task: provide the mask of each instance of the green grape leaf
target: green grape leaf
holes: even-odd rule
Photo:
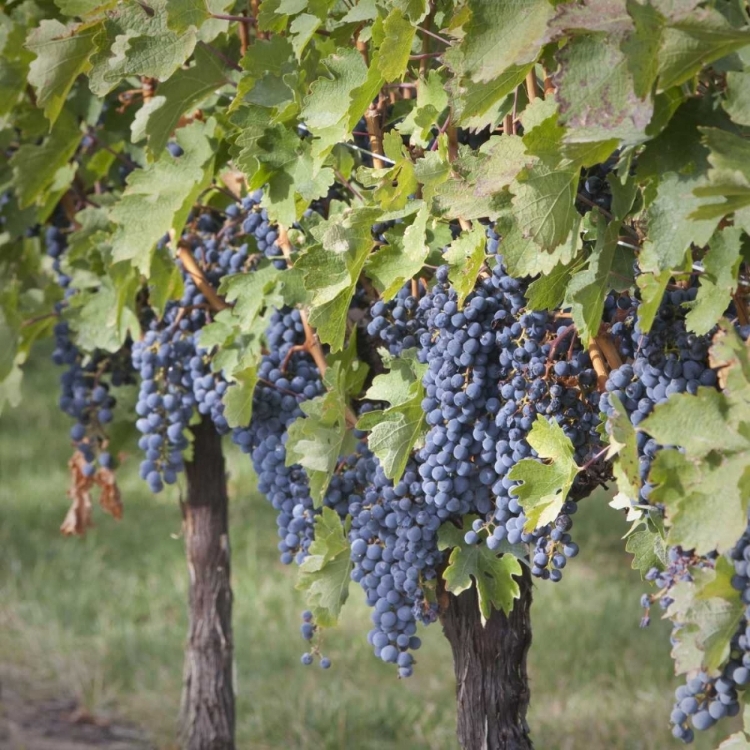
[[[542,250],[550,252],[566,241],[577,218],[575,204],[580,169],[569,164],[558,168],[551,168],[543,164],[538,164],[533,167],[522,171],[512,189],[514,212],[523,237],[531,240]]]
[[[632,568],[640,572],[642,578],[654,567],[662,569],[666,566],[667,560],[665,543],[663,538],[658,532],[646,529],[641,529],[628,534],[625,550],[633,555]]]
[[[701,276],[697,297],[686,317],[686,322],[690,330],[700,335],[708,333],[727,309],[733,293],[737,287],[737,277],[741,261],[741,229],[737,227],[728,227],[714,234],[710,242],[710,249],[703,259],[704,272]]]
[[[348,525],[344,525],[335,511],[325,506],[314,521],[315,531],[308,555],[299,567],[298,580],[295,588],[303,592],[317,624],[323,627],[331,627],[336,625],[343,605],[348,597],[351,566],[349,545],[347,541]]]
[[[252,417],[253,397],[258,378],[257,367],[249,367],[233,374],[233,381],[229,386],[222,399],[224,407],[224,414],[230,428],[248,426]]]
[[[37,28],[33,29],[27,38],[27,47],[37,56],[29,66],[28,81],[35,88],[37,97],[37,106],[42,106],[50,124],[54,124],[60,113],[70,90],[77,77],[88,70],[90,66],[90,58],[95,49],[95,39],[100,29],[99,25],[80,26],[75,24],[67,26],[55,20],[42,20]]]
[[[695,549],[698,554],[707,554],[714,550],[724,553],[732,548],[742,534],[746,518],[750,487],[750,473],[746,455],[736,454],[718,462],[697,463],[675,450],[661,450],[652,464],[649,480],[656,485],[649,498],[656,503],[663,503],[669,528],[668,541],[671,546],[680,545],[687,549]]]
[[[715,230],[719,217],[705,220],[690,220],[691,215],[700,206],[701,201],[692,194],[693,189],[704,183],[706,179],[701,177],[684,179],[678,175],[671,173],[663,176],[658,185],[656,198],[646,211],[648,233],[640,258],[641,267],[644,271],[656,273],[679,268],[683,263],[685,255],[691,244],[702,245],[706,244]]]
[[[548,22],[553,12],[552,6],[545,0],[469,0],[470,18],[464,26],[462,39],[445,56],[446,62],[454,71],[462,73],[475,82],[487,82],[498,77],[512,65],[523,65],[536,59],[543,42]]]
[[[490,618],[493,609],[509,614],[514,606],[514,601],[520,597],[520,588],[514,577],[520,576],[522,571],[518,560],[513,554],[505,554],[498,556],[496,552],[489,550],[485,544],[469,545],[464,541],[464,532],[451,522],[446,522],[438,530],[438,549],[443,550],[452,548],[447,567],[443,573],[446,589],[457,596],[472,587],[472,580],[476,586],[481,614],[485,622]]]
[[[389,243],[368,259],[366,266],[367,275],[375,282],[384,300],[389,300],[395,296],[407,280],[420,272],[429,252],[427,241],[427,224],[429,217],[429,210],[426,204],[422,203],[413,222],[406,229],[402,236],[392,233],[388,234]]]
[[[300,60],[305,49],[317,30],[322,24],[321,18],[308,13],[303,13],[295,18],[290,25],[289,29],[291,37],[291,42],[296,58]]]
[[[448,95],[445,89],[445,82],[438,71],[430,70],[426,78],[420,78],[417,84],[417,97],[416,104],[402,122],[396,126],[399,132],[411,136],[409,144],[426,148],[432,136],[432,128],[438,124],[438,119],[448,106]]]
[[[555,310],[563,301],[572,274],[576,272],[580,266],[579,264],[570,265],[563,263],[558,263],[546,275],[542,275],[530,284],[526,292],[527,304],[530,309],[537,310]]]
[[[750,206],[750,167],[746,161],[750,153],[750,147],[742,137],[718,128],[702,128],[705,143],[710,149],[708,160],[711,167],[708,172],[708,186],[702,183],[694,188],[695,196],[712,198],[725,197],[725,201],[720,203],[710,202],[697,209],[690,217],[696,220],[703,219],[717,221],[726,214]]]
[[[369,431],[368,444],[373,453],[379,458],[386,476],[397,482],[401,477],[414,448],[426,430],[426,416],[421,405],[424,395],[422,379],[426,366],[418,363],[413,350],[409,350],[400,357],[389,361],[389,373],[376,376],[366,395],[369,400],[389,402],[390,406],[386,409],[369,412],[361,416],[357,424],[358,429]]]
[[[21,387],[23,378],[23,370],[16,364],[7,376],[2,380],[0,380],[0,413],[1,415],[6,405],[15,408],[21,403],[22,397]]]
[[[168,301],[181,298],[183,293],[184,285],[182,273],[166,248],[156,249],[153,256],[149,278],[149,304],[157,313],[160,319],[163,315]]]
[[[589,259],[587,269],[574,274],[568,287],[568,296],[571,302],[571,313],[582,342],[587,346],[594,337],[598,335],[604,309],[604,303],[610,287],[608,280],[618,248],[620,222],[613,221],[608,224],[602,215],[598,215],[598,231],[596,245]]]
[[[348,437],[346,417],[347,409],[345,387],[346,373],[339,362],[330,367],[326,373],[325,380],[329,387],[326,393],[313,399],[302,402],[300,406],[304,414],[288,427],[286,447],[286,466],[298,464],[304,467],[309,478],[310,494],[317,509],[322,506],[324,497],[336,466],[342,455],[346,455],[345,444]]]
[[[429,10],[429,4],[428,0],[392,0],[393,7],[397,8],[415,25],[420,24],[428,14]],[[359,2],[357,6],[365,4],[367,2]]]
[[[309,321],[315,327],[322,342],[330,345],[334,352],[343,346],[350,303],[366,260],[374,244],[371,228],[379,216],[379,211],[369,208],[350,209],[335,222],[322,225],[313,232],[320,244],[315,244],[306,249],[295,262],[295,268],[302,271],[305,289],[310,293],[311,306]]]
[[[639,454],[637,443],[637,434],[618,396],[610,393],[609,398],[615,412],[615,416],[610,418],[607,423],[609,435],[609,444],[607,452],[608,460],[618,456],[618,461],[616,465],[616,477],[619,491],[625,495],[629,500],[634,502],[638,501],[641,484]]]
[[[0,59],[0,117],[4,117],[10,113],[17,105],[27,85],[27,73],[26,66],[20,61],[4,59]]]
[[[352,119],[355,115],[350,105],[350,100],[355,91],[364,85],[368,78],[368,71],[359,52],[355,49],[341,49],[323,60],[322,64],[328,73],[314,80],[304,101],[300,115],[306,126],[314,135],[313,156],[322,162],[337,143],[346,141],[349,137]],[[358,119],[362,111],[354,119]]]
[[[561,124],[567,128],[565,139],[569,142],[597,142],[616,137],[624,144],[635,143],[643,139],[653,112],[653,105],[650,98],[641,98],[634,92],[634,83],[628,67],[628,60],[619,47],[617,36],[602,33],[576,37],[567,43],[557,54],[560,67],[555,79]]]
[[[496,230],[502,237],[501,248],[504,264],[509,274],[518,277],[540,274],[549,274],[558,264],[569,265],[579,252],[582,245],[579,228],[581,224],[581,218],[577,211],[573,221],[573,227],[565,242],[557,247],[554,251],[540,253],[538,245],[531,239],[523,237],[519,225],[507,215],[501,218],[496,224]]]
[[[725,662],[730,652],[730,644],[743,617],[744,607],[739,592],[731,586],[731,579],[734,574],[734,567],[725,557],[718,557],[715,569],[701,569],[695,568],[691,570],[693,581],[680,581],[670,590],[670,597],[674,600],[668,610],[668,616],[684,625],[676,634],[677,641],[684,647],[683,641],[690,645],[696,663],[689,664],[684,661],[679,665],[681,671],[701,668],[713,673]]]
[[[181,66],[185,63],[193,52],[197,41],[196,29],[191,27],[179,34],[168,27],[167,0],[152,0],[148,8],[137,3],[121,4],[109,12],[103,27],[105,32],[97,36],[98,50],[91,58],[92,66],[89,75],[89,87],[98,96],[104,96],[123,79],[132,76],[147,76],[164,82]]]
[[[96,291],[79,291],[71,300],[70,317],[71,327],[76,331],[76,343],[84,352],[99,349],[112,352],[117,351],[125,342],[130,332],[136,338],[140,330],[137,317],[133,309],[133,305],[138,286],[138,278],[133,273],[125,273],[124,280],[119,286],[109,277],[104,277]]]
[[[726,395],[710,387],[700,387],[695,395],[685,393],[672,395],[667,401],[656,406],[652,414],[640,424],[640,428],[647,432],[663,445],[679,445],[685,449],[688,456],[703,459],[715,450],[732,451],[740,451],[750,447],[750,441],[731,427],[731,403]]]
[[[693,212],[702,204],[692,191],[708,184],[709,151],[703,142],[707,135],[698,128],[700,124],[712,119],[713,115],[705,110],[702,104],[690,101],[683,105],[664,131],[647,145],[638,162],[638,175],[653,182],[647,197],[647,207],[644,215],[647,231],[639,261],[642,271],[655,274],[668,270],[673,272],[681,267],[691,243],[701,247],[707,243],[714,231],[720,217],[707,217],[699,221],[691,220]]]
[[[727,113],[735,123],[739,125],[750,126],[750,73],[731,71],[726,74],[727,88],[726,96],[722,102],[722,105]]]
[[[710,364],[718,370],[722,392],[703,386],[695,395],[685,394],[673,395],[667,402],[656,407],[653,414],[639,426],[662,444],[682,446],[683,452],[672,449],[659,451],[653,464],[649,480],[656,485],[651,495],[653,502],[663,502],[669,527],[669,543],[704,554],[716,549],[721,553],[730,550],[745,528],[750,489],[750,362],[746,347],[731,326],[724,321],[715,337],[710,353]]]
[[[206,0],[166,0],[167,25],[169,29],[179,34],[184,33],[192,26],[199,28],[202,24],[210,18],[210,14]]]
[[[657,275],[646,273],[640,274],[636,280],[637,285],[641,292],[641,303],[639,307],[639,324],[642,332],[650,332],[651,326],[661,304],[668,283],[672,275],[670,270],[665,270]],[[643,258],[643,252],[640,257]]]
[[[574,147],[569,159],[561,156],[562,136],[565,131],[558,125],[552,102],[545,101],[534,105],[527,110],[524,122],[527,130],[523,137],[527,158],[525,166],[520,170],[511,185],[513,216],[518,225],[518,232],[521,238],[530,239],[550,255],[561,245],[567,244],[580,220],[575,204],[581,166],[592,160],[601,160],[602,153],[609,154],[610,142],[587,144]],[[551,261],[550,269],[563,258],[557,257]]]
[[[280,279],[281,272],[272,265],[265,265],[247,273],[231,274],[223,277],[217,291],[224,296],[226,302],[233,305],[232,313],[242,330],[251,330],[258,316],[266,305],[279,303],[279,307],[283,306],[283,301],[279,296],[278,300],[270,295],[275,288]]]
[[[57,119],[49,135],[38,145],[31,143],[25,143],[18,148],[9,160],[12,167],[19,207],[24,208],[36,202],[54,183],[57,170],[63,168],[74,155],[82,137],[79,127],[73,115],[64,110]]]
[[[465,177],[475,184],[474,194],[478,197],[491,196],[510,187],[518,174],[526,165],[529,159],[526,153],[524,141],[518,135],[498,136],[493,137],[482,147],[479,159],[473,156],[460,163],[458,169],[465,167]]]
[[[385,37],[379,48],[373,63],[377,66],[384,81],[389,82],[402,78],[406,72],[412,45],[416,32],[415,26],[403,16],[399,9],[394,7],[385,19],[383,26]]]
[[[750,43],[750,29],[734,29],[720,12],[712,8],[695,9],[689,16],[667,27],[663,33],[661,49],[659,55],[659,90],[663,91],[686,82],[696,75],[701,68],[737,50]]]
[[[485,227],[477,223],[468,231],[464,231],[451,244],[443,256],[449,265],[449,280],[457,295],[458,305],[462,306],[467,296],[474,288],[480,270],[485,261],[486,245],[487,240]]]
[[[468,78],[452,82],[459,99],[454,100],[454,114],[457,124],[469,128],[482,129],[488,126],[494,127],[506,112],[500,108],[503,103],[525,79],[529,71],[533,69],[533,62],[525,65],[511,65],[499,76],[489,81],[477,83]],[[511,100],[507,106],[512,106]]]
[[[633,21],[634,28],[621,43],[621,48],[627,58],[628,69],[632,77],[634,94],[642,100],[650,95],[658,76],[659,54],[664,18],[657,8],[649,4],[641,4],[634,0],[627,0],[627,10]]]
[[[145,274],[149,274],[153,252],[157,242],[172,228],[179,234],[196,198],[210,182],[213,172],[214,150],[209,139],[213,132],[214,122],[207,123],[196,122],[180,130],[176,139],[186,152],[177,159],[167,153],[144,169],[136,170],[128,177],[127,187],[119,201],[111,209],[110,218],[117,226],[112,241],[112,253],[115,261],[129,260]],[[148,216],[149,221],[143,221],[143,216]]]
[[[226,76],[221,61],[201,47],[197,47],[195,55],[195,63],[190,67],[179,70],[158,88],[157,95],[152,98],[139,109],[131,127],[134,143],[148,137],[149,151],[155,156],[162,153],[172,133],[178,126],[181,116],[195,107],[205,98],[227,82]]]
[[[573,458],[574,450],[571,442],[557,423],[538,415],[527,438],[529,444],[539,457],[522,459],[511,470],[508,474],[509,479],[523,483],[511,490],[523,507],[527,520],[525,530],[530,531],[553,522],[560,512],[579,469]]]
[[[243,103],[249,103],[264,108],[280,107],[293,99],[294,92],[291,86],[295,76],[294,49],[288,38],[275,35],[271,40],[256,39],[248,49],[240,62],[245,72],[239,80],[235,99],[229,110],[233,110]],[[268,123],[268,114],[264,113],[260,119],[260,126],[265,127]]]

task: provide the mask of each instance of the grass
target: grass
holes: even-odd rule
[[[181,655],[186,625],[186,578],[176,493],[153,497],[137,476],[137,458],[126,461],[121,472],[126,517],[119,523],[97,511],[97,527],[82,539],[63,539],[57,531],[64,514],[69,420],[55,408],[57,374],[42,356],[30,362],[23,406],[0,418],[0,663],[24,670],[48,690],[71,690],[89,711],[128,718],[146,728],[159,748],[172,748],[181,680]],[[248,459],[228,448],[231,498],[238,748],[260,750],[456,750],[454,688],[449,646],[436,625],[422,631],[424,644],[413,679],[397,681],[393,669],[374,659],[365,638],[370,616],[355,586],[340,628],[326,635],[325,650],[335,665],[327,672],[298,663],[304,646],[298,630],[303,603],[294,588],[294,570],[278,563],[273,512],[255,490]],[[529,721],[538,750],[662,750],[680,747],[667,728],[672,693],[677,684],[669,655],[669,624],[656,620],[648,630],[639,629],[639,597],[644,587],[623,551],[624,523],[601,495],[586,500],[576,518],[575,534],[582,547],[560,584],[539,584],[532,611],[534,641],[530,656],[532,699]],[[725,724],[724,731],[698,737],[696,750],[709,750],[733,727]]]

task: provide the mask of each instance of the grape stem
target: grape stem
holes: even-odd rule
[[[603,333],[595,338],[597,344],[605,358],[610,371],[617,369],[623,364],[616,347],[611,337],[608,333]]]
[[[560,345],[569,334],[575,331],[575,327],[574,324],[570,324],[562,330],[552,342],[549,354],[548,355],[548,361],[547,365],[548,369],[552,366],[553,362],[552,362],[557,350]]]
[[[217,312],[231,307],[216,292],[208,281],[196,262],[188,245],[181,241],[178,243],[177,256],[190,276],[213,310]]]
[[[608,377],[608,373],[604,358],[595,338],[592,338],[589,344],[589,353],[593,367],[597,375],[597,385],[599,392],[604,392],[606,383]]]
[[[592,456],[584,465],[580,467],[580,472],[584,472],[586,471],[603,456],[609,451],[609,445]]]

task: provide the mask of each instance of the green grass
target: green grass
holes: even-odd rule
[[[125,461],[121,474],[126,516],[118,523],[96,509],[96,527],[83,539],[62,539],[57,530],[68,506],[65,494],[69,420],[56,410],[56,372],[40,356],[29,367],[24,406],[0,418],[0,663],[22,669],[49,690],[71,689],[90,711],[119,715],[143,725],[161,748],[172,747],[181,680],[181,653],[186,627],[186,578],[176,492],[153,498],[137,476],[137,456]],[[227,447],[231,477],[231,532],[234,585],[238,748],[260,750],[456,750],[451,653],[438,625],[423,630],[415,677],[399,682],[392,669],[374,658],[365,639],[370,616],[355,585],[340,628],[325,635],[324,649],[335,665],[327,672],[298,663],[304,646],[298,630],[303,603],[293,586],[295,571],[278,563],[273,512],[255,490],[248,459]],[[600,495],[583,502],[574,529],[582,550],[558,585],[542,584],[536,588],[533,610],[534,641],[530,656],[532,703],[529,720],[538,750],[663,750],[681,745],[669,735],[668,721],[672,692],[678,683],[671,670],[668,624],[656,620],[648,630],[639,629],[639,597],[644,588],[623,550],[624,523]],[[721,732],[698,738],[697,750],[715,747]]]

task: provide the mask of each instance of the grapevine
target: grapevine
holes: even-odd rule
[[[529,750],[527,653],[531,640],[531,585],[558,584],[581,554],[574,521],[607,492],[629,526],[624,544],[644,582],[642,626],[649,625],[655,608],[671,621],[678,686],[667,732],[684,742],[742,712],[750,676],[750,542],[746,479],[750,453],[750,316],[747,303],[750,173],[747,54],[750,26],[746,5],[700,1],[627,3],[455,0],[240,3],[11,3],[1,13],[0,341],[0,409],[20,403],[24,369],[36,340],[53,339],[52,362],[60,368],[58,408],[71,419],[71,507],[62,531],[82,535],[92,523],[90,489],[98,485],[105,510],[122,515],[118,469],[134,460],[149,492],[179,495],[191,589],[181,732],[187,750],[234,748],[229,512],[224,450],[231,441],[257,474],[257,488],[275,513],[279,562],[293,566],[307,609],[302,613],[300,665],[336,669],[334,628],[355,592],[369,607],[372,627],[362,637],[401,680],[430,668],[420,651],[422,629],[440,622],[452,648],[457,675],[458,738],[463,750]],[[746,746],[748,726],[721,747]]]

